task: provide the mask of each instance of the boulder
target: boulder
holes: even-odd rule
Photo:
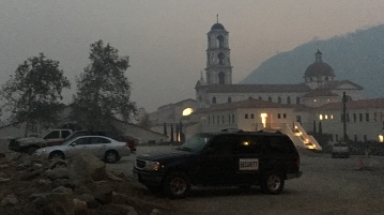
[[[112,202],[112,195],[113,191],[112,187],[108,184],[93,184],[91,189],[94,197],[96,200],[97,201],[103,204],[107,204],[111,202]]]
[[[52,182],[52,187],[53,189],[61,186],[68,188],[71,188],[69,189],[74,190],[76,187],[76,183],[68,179],[58,179]]]
[[[11,194],[12,195],[8,195],[1,201],[1,205],[2,207],[9,206],[15,206],[18,202],[18,200],[15,195]]]
[[[107,178],[106,167],[105,163],[98,158],[91,154],[85,153],[80,153],[74,157],[70,165],[69,178],[73,180],[77,180],[81,183],[91,183],[91,182],[103,180]]]
[[[73,194],[73,193],[72,189],[64,187],[65,186],[62,186],[58,187],[52,190],[52,193],[54,193],[68,195],[72,196]]]
[[[30,180],[35,178],[42,174],[44,171],[41,169],[37,169],[39,170],[35,170],[31,172],[26,172],[20,175],[20,180]]]
[[[70,195],[55,193],[36,193],[38,194],[33,194],[32,193],[31,198],[33,205],[41,211],[41,214],[60,215],[75,215],[73,199],[74,198]]]
[[[12,176],[6,174],[2,172],[0,172],[0,183],[3,182],[7,182],[12,180]]]
[[[86,193],[83,194],[76,197],[76,198],[83,201],[87,203],[87,207],[90,208],[95,208],[99,205],[98,204],[93,195]]]
[[[76,215],[88,215],[89,213],[88,209],[87,204],[85,201],[75,198],[73,200],[74,210]]]
[[[57,167],[68,167],[68,162],[64,160],[60,159],[55,159],[50,163],[49,168],[50,169],[55,169]]]
[[[63,168],[59,167],[52,170],[50,170],[50,169],[44,172],[44,176],[52,180],[63,179],[68,179],[69,177],[69,170],[67,168]]]
[[[133,207],[131,206],[126,205],[122,204],[110,204],[109,207],[110,210],[118,212],[120,214],[133,215],[137,215],[137,213]]]

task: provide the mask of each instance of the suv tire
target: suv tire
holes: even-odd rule
[[[164,193],[168,198],[173,199],[178,199],[185,198],[187,195],[190,189],[191,185],[189,180],[186,174],[181,172],[172,172],[166,176],[163,183],[163,189]]]
[[[284,187],[284,179],[281,173],[273,171],[264,175],[261,182],[261,190],[263,193],[275,195],[280,194]]]

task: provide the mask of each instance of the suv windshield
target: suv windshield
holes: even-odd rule
[[[197,134],[187,139],[186,142],[178,149],[181,150],[193,152],[198,152],[202,150],[206,144],[214,135],[212,134]]]

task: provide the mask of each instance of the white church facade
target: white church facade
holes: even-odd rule
[[[322,53],[318,50],[315,54],[313,63],[309,65],[303,73],[303,82],[296,84],[232,84],[232,67],[230,59],[229,34],[222,24],[217,22],[211,28],[207,35],[208,42],[206,52],[207,57],[205,71],[195,85],[196,101],[193,105],[194,113],[189,116],[183,116],[180,110],[173,118],[190,123],[191,127],[186,126],[182,127],[187,137],[196,132],[214,132],[230,128],[251,131],[266,129],[280,130],[290,136],[297,143],[312,148],[322,149],[321,147],[309,133],[322,133],[331,135],[333,141],[337,141],[347,135],[349,139],[357,141],[376,141],[383,142],[384,99],[365,99],[362,86],[347,80],[337,80],[333,68],[322,60]],[[154,119],[157,125],[167,123]],[[159,110],[151,114],[159,116]]]

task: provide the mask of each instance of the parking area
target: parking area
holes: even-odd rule
[[[236,187],[224,188],[193,188],[190,197],[185,199],[172,201],[175,206],[180,209],[174,214],[293,214],[377,214],[381,214],[384,209],[384,188],[382,185],[384,181],[384,157],[372,156],[369,158],[358,156],[352,156],[347,159],[335,159],[327,154],[322,154],[308,153],[304,152],[301,156],[301,168],[304,172],[301,178],[287,181],[283,193],[280,195],[274,196],[264,195],[260,192],[258,187],[254,187],[251,191],[244,191]],[[107,168],[119,172],[123,172],[127,177],[131,178],[135,155],[124,158],[117,164],[108,164]],[[137,153],[139,154],[154,151],[165,151],[170,149],[170,146],[139,146]],[[366,167],[366,170],[357,170],[361,167]]]

